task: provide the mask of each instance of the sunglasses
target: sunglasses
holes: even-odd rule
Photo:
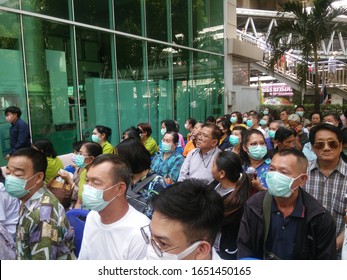
[[[340,143],[334,140],[329,140],[327,141],[318,141],[314,143],[314,147],[319,150],[324,149],[325,145],[327,144],[330,149],[334,149],[338,148],[339,144]]]

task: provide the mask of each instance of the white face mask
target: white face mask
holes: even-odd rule
[[[189,247],[180,253],[176,255],[177,254],[173,254],[166,252],[162,252],[163,256],[161,257],[158,256],[150,242],[147,247],[146,259],[151,260],[180,260],[184,258],[190,254],[200,245],[201,241],[197,241],[194,243]]]

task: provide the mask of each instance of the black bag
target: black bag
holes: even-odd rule
[[[146,213],[146,209],[148,208],[148,200],[143,197],[140,193],[140,192],[153,178],[157,176],[157,174],[152,174],[152,175],[148,177],[136,186],[136,187],[132,189],[129,186],[126,195],[129,204],[135,208],[135,209],[144,214]]]

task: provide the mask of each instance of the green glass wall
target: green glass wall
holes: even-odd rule
[[[0,70],[0,107],[3,111],[7,106],[14,105],[21,107],[23,114],[22,118],[30,123],[33,141],[42,138],[51,139],[59,155],[71,152],[73,142],[82,139],[89,140],[94,126],[99,124],[111,127],[112,131],[111,143],[117,145],[124,130],[141,122],[148,122],[152,125],[154,138],[160,141],[160,122],[165,119],[174,119],[178,121],[181,128],[180,132],[185,135],[184,122],[189,116],[203,121],[209,115],[217,116],[223,114],[224,75],[223,70],[223,0],[191,0],[64,0],[60,1],[44,0],[34,0],[20,1],[4,1],[0,6],[0,58],[3,66]],[[0,142],[2,155],[6,155],[9,147],[8,130],[9,126],[2,113],[0,119]],[[0,165],[6,164],[2,157]],[[21,14],[19,9],[23,9],[26,14]]]

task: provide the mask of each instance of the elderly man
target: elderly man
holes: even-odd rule
[[[41,260],[64,259],[76,259],[73,250],[73,230],[70,226],[65,214],[64,208],[53,194],[47,190],[44,183],[45,173],[47,166],[47,161],[43,153],[31,148],[24,148],[13,152],[6,168],[5,190],[12,196],[20,199],[20,206],[19,219],[16,234],[16,239],[17,259],[31,260],[34,259]]]
[[[214,124],[207,124],[207,123],[202,126],[201,131],[197,136],[196,146],[197,148],[193,149],[187,156],[181,168],[179,177],[177,181],[182,181],[189,178],[193,178],[206,180],[207,184],[213,181],[212,170],[212,166],[215,158],[220,151],[218,147],[221,136],[221,132],[218,126]]]
[[[207,187],[202,180],[198,180],[189,179],[182,182],[178,182],[170,187],[163,190],[158,196],[154,197],[152,203],[154,211],[151,223],[141,229],[142,235],[148,246],[146,257],[149,260],[216,260],[220,259],[213,247],[214,242],[222,223],[224,212],[224,207],[222,197],[211,188]]]
[[[129,205],[126,196],[126,191],[131,182],[131,173],[130,168],[126,162],[117,155],[109,154],[104,154],[95,158],[88,168],[86,180],[82,195],[83,204],[92,211],[88,214],[84,231],[79,259],[85,259],[94,260],[98,259],[107,260],[124,260],[143,259],[146,252],[146,243],[144,242],[140,232],[140,228],[149,223],[149,219]]]
[[[307,161],[303,153],[295,149],[286,149],[275,154],[266,177],[268,191],[256,193],[246,203],[238,235],[238,258],[252,257],[262,259],[336,259],[335,223],[329,212],[313,197],[301,188],[307,180]]]
[[[344,234],[344,218],[346,206],[344,200],[344,196],[347,192],[347,164],[341,159],[340,154],[342,150],[342,133],[337,127],[328,123],[324,123],[314,126],[310,131],[310,136],[309,136],[313,151],[317,155],[317,159],[310,162],[307,172],[308,176],[308,180],[305,186],[305,190],[315,197],[331,214],[334,218],[336,222],[336,242],[339,256],[342,245]]]

